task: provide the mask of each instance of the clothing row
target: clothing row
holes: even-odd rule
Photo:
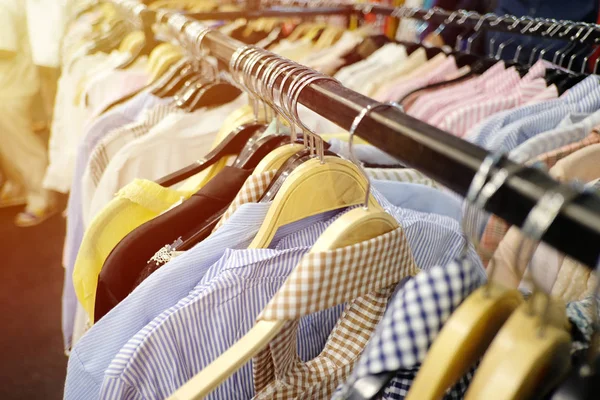
[[[378,398],[403,400],[409,393],[446,325],[469,300],[492,284],[521,290],[514,305],[536,301],[531,286],[532,279],[562,304],[555,308],[565,321],[558,335],[568,337],[567,357],[576,360],[591,344],[596,310],[593,291],[596,279],[587,268],[541,244],[529,266],[520,251],[521,233],[501,220],[481,213],[468,221],[474,237],[482,239],[481,246],[473,246],[463,235],[464,200],[417,170],[407,168],[381,150],[355,138],[354,154],[363,162],[371,183],[369,211],[385,213],[388,225],[377,227],[378,235],[330,248],[322,242],[363,211],[364,190],[331,171],[320,175],[317,193],[304,193],[302,202],[287,205],[282,199],[294,179],[317,168],[346,168],[363,177],[349,159],[348,133],[307,109],[300,108],[300,119],[327,142],[324,163],[309,157],[296,168],[286,169],[291,154],[275,163],[273,154],[288,149],[303,150],[304,144],[289,145],[291,129],[261,107],[250,107],[252,96],[237,87],[220,87],[219,96],[199,96],[193,89],[214,79],[210,65],[192,62],[187,50],[170,43],[161,43],[147,55],[139,55],[133,43],[138,32],[107,38],[123,16],[106,2],[83,13],[70,24],[63,46],[63,63],[51,140],[51,164],[45,179],[49,187],[70,193],[64,254],[63,332],[69,359],[64,398],[165,399],[218,359],[258,324],[287,321],[250,362],[237,364],[234,372],[206,395],[213,399],[348,398],[360,391],[362,381],[388,374]],[[593,191],[597,185],[600,142],[596,140],[600,101],[600,82],[593,76],[576,83],[556,78],[541,61],[526,69],[499,62],[485,69],[464,63],[460,57],[391,41],[368,26],[351,31],[321,23],[282,22],[244,25],[237,21],[213,24],[214,28],[242,41],[254,43],[334,77],[346,86],[381,101],[400,101],[408,114],[496,152],[501,150],[517,161],[545,166],[557,180],[583,179]],[[441,392],[448,399],[461,399],[479,388],[490,367],[486,353]],[[253,130],[244,149],[202,168],[232,132]],[[204,170],[170,185],[156,183],[192,165]],[[309,215],[280,220],[277,206],[294,215],[311,206]],[[258,144],[281,138],[266,154],[256,155]],[[558,385],[555,378],[539,389],[548,392]]]

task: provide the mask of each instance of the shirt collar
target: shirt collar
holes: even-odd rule
[[[384,316],[355,369],[351,381],[373,374],[412,368],[422,363],[428,350],[448,318],[458,307],[462,301],[485,282],[485,278],[481,275],[477,264],[468,259],[454,261],[446,266],[437,266],[420,273],[414,278],[408,281],[400,291],[392,299]]]

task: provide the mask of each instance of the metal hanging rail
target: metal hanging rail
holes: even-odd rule
[[[357,135],[401,161],[408,167],[415,168],[456,192],[464,196],[482,163],[489,154],[486,150],[391,108],[387,110],[374,112],[366,116],[356,131]],[[600,197],[586,192],[564,207],[543,237],[545,242],[585,264],[591,267],[596,266],[600,253]],[[513,225],[521,226],[529,212],[545,193],[561,185],[546,173],[537,169],[526,167],[514,176],[510,177],[486,205],[486,210],[497,215]],[[332,81],[318,81],[307,85],[298,98],[299,103],[348,131],[354,119],[364,108],[377,102]],[[210,30],[202,39],[201,48],[228,65],[235,52],[246,45],[215,30]],[[498,168],[513,168],[516,164],[504,158]],[[289,72],[283,72],[276,81],[274,86],[279,88]],[[259,62],[253,71],[260,80],[263,73],[257,71]],[[181,42],[181,46],[187,46],[194,41],[189,39]],[[191,54],[198,54],[197,49]]]
[[[312,18],[318,16],[329,16],[336,15],[349,16],[356,12],[351,7],[341,6],[335,7],[321,7],[313,8],[291,7],[273,7],[262,10],[236,11],[225,11],[221,12],[217,11],[208,13],[186,14],[189,18],[197,20],[232,20],[240,18],[251,19],[282,17]]]

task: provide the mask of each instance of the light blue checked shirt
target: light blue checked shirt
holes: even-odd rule
[[[566,122],[554,129],[540,134],[524,142],[510,152],[509,156],[513,161],[522,163],[535,158],[543,154],[559,148],[585,139],[590,133],[594,127],[600,124],[600,110],[590,114],[584,114],[577,116],[570,116]],[[579,121],[573,119],[578,117]]]
[[[82,178],[89,158],[94,148],[104,136],[113,130],[135,121],[142,111],[153,107],[166,101],[146,92],[142,92],[126,102],[118,106],[99,117],[89,128],[85,136],[78,147],[74,175],[67,208],[67,226],[63,260],[65,271],[62,300],[62,326],[65,349],[70,350],[77,304],[77,300],[72,280],[72,275],[76,259],[84,234],[84,228],[82,210]]]
[[[452,313],[457,309],[463,300],[486,281],[486,274],[478,256],[471,250],[464,259],[459,259],[448,264],[441,263],[409,280],[402,288],[395,293],[382,320],[374,333],[348,381],[337,390],[333,398],[337,400],[348,398],[353,386],[357,389],[363,386],[355,383],[370,376],[388,372],[397,372],[383,392],[383,399],[404,399],[431,345]],[[462,399],[473,374],[472,370],[446,395],[445,399]]]
[[[242,249],[247,247],[256,234],[260,225],[265,217],[269,204],[245,204],[239,208],[225,224],[211,236],[189,251],[173,260],[155,272],[139,286],[132,293],[88,331],[73,349],[69,360],[64,399],[97,398],[105,371],[120,349],[137,333],[161,313],[188,295],[202,278],[210,266],[217,262],[226,249]],[[402,206],[403,202],[412,206],[418,211],[427,212],[422,203],[415,200],[415,193],[429,188],[422,185],[403,186],[404,190],[395,190],[389,186],[400,183],[374,181],[372,186],[394,195],[389,199],[396,206]],[[456,219],[444,218],[445,222],[452,221],[454,227],[459,230],[460,206],[447,194],[437,191],[432,193],[428,191],[429,196],[438,198],[438,204],[447,205],[447,209],[442,205],[436,209],[448,215],[457,216]],[[324,219],[332,215],[323,215],[310,218],[282,227],[277,233],[275,241]],[[438,253],[444,254],[447,248],[440,246],[428,256],[435,258]],[[426,221],[418,220],[415,225],[423,224],[427,225]],[[419,232],[415,232],[415,240],[419,240]],[[429,259],[425,255],[424,264]]]
[[[161,399],[167,397],[240,339],[254,324],[255,319],[324,230],[337,216],[325,222],[316,224],[300,232],[289,235],[278,244],[276,250],[249,250],[227,251],[223,258],[210,268],[199,284],[187,297],[161,315],[143,329],[124,346],[107,369],[101,395],[102,399]],[[389,202],[380,192],[374,190],[374,195],[383,208],[396,218],[403,228],[417,264],[420,268],[426,269],[438,263],[447,263],[459,253],[464,242],[458,221],[450,217],[398,207]],[[298,336],[299,356],[306,361],[320,353],[343,308],[339,306],[302,319]],[[249,362],[207,397],[213,399],[229,399],[250,398],[254,396],[252,366]],[[456,204],[456,212],[460,212],[460,205]],[[407,196],[408,203],[415,197]],[[473,249],[470,255],[477,257]]]
[[[566,117],[571,114],[584,113],[590,114],[600,109],[600,86],[596,86],[593,90],[589,91],[585,97],[579,101],[571,103],[567,102],[542,112],[537,113],[510,124],[497,132],[480,145],[493,151],[509,152],[520,144],[537,135],[555,128]]]
[[[491,141],[496,137],[502,129],[523,120],[540,114],[558,107],[567,108],[567,113],[570,106],[575,106],[582,101],[592,92],[600,87],[599,80],[595,76],[590,76],[573,87],[562,96],[560,98],[504,111],[496,114],[488,118],[481,123],[470,133],[464,139],[485,148],[492,150],[498,150],[490,145]],[[554,128],[559,123],[557,122],[551,126],[540,131],[542,131]],[[559,113],[563,117],[559,117],[559,122],[565,115]]]

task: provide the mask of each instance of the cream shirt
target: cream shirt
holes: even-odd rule
[[[12,97],[25,97],[35,95],[39,88],[39,78],[31,56],[31,51],[27,27],[27,22],[25,4],[23,0],[0,0],[0,50],[14,52],[13,56],[6,58],[0,58],[0,99],[8,99]]]
[[[524,250],[518,255],[523,237],[517,227],[511,227],[499,245],[490,263],[494,263],[494,271],[492,279],[501,283],[506,286],[515,288],[519,286],[523,288],[531,289],[531,285],[526,284],[534,277],[536,283],[541,284],[545,291],[550,292],[558,278],[562,273],[562,267],[557,270],[535,263],[533,267],[524,271],[526,266],[530,261],[527,257],[530,252]],[[550,174],[556,179],[563,182],[576,179],[586,182],[590,182],[600,177],[600,144],[595,144],[580,150],[562,159],[550,170]],[[553,257],[561,257],[556,250],[544,246],[543,250],[538,247],[538,251],[556,252]],[[552,257],[548,254],[540,259],[547,259]],[[521,285],[519,285],[524,274],[525,276]]]
[[[59,67],[60,44],[65,29],[66,11],[66,0],[26,0],[28,28],[33,60],[36,65],[55,68]]]
[[[86,224],[108,204],[119,190],[137,178],[141,179],[156,180],[191,164],[205,156],[211,149],[216,135],[227,116],[247,103],[246,96],[241,96],[237,99],[225,105],[208,110],[203,109],[190,114],[180,113],[168,115],[145,135],[124,146],[110,161],[94,193]]]

